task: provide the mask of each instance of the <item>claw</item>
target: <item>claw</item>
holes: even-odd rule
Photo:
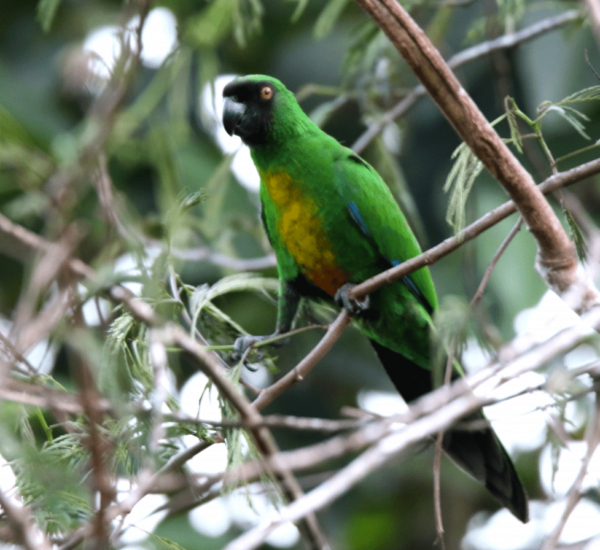
[[[334,299],[337,304],[345,309],[353,316],[357,315],[368,309],[370,306],[370,299],[368,295],[361,300],[349,297],[349,293],[356,285],[351,283],[347,283],[338,289],[335,295]]]
[[[260,342],[279,336],[277,332],[271,335],[259,336],[241,336],[236,339],[233,346],[233,351],[230,356],[231,360],[236,362],[241,360],[244,356],[249,348]],[[290,338],[285,338],[269,344],[273,347],[280,347],[285,345],[289,342]]]
[[[269,336],[241,336],[236,339],[234,343],[233,350],[230,356],[231,360],[238,361],[242,359],[246,353],[248,349],[257,343],[269,338]]]

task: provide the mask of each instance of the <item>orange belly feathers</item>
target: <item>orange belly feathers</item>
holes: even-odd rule
[[[261,177],[270,196],[278,208],[277,230],[284,245],[295,260],[301,267],[304,276],[319,288],[333,297],[338,289],[349,280],[346,273],[337,265],[330,241],[323,227],[316,203],[297,188],[288,174],[280,173],[262,173]]]

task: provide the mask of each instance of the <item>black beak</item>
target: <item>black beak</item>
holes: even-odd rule
[[[229,98],[225,99],[223,114],[223,124],[225,129],[230,136],[237,132],[235,132],[246,111],[246,106],[242,103],[237,102]]]

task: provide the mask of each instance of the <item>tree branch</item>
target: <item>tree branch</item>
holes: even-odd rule
[[[595,398],[595,413],[593,422],[589,427],[589,433],[587,438],[587,451],[576,479],[567,494],[567,502],[564,511],[558,524],[551,534],[542,545],[541,550],[551,550],[555,549],[561,534],[572,512],[578,503],[582,496],[581,491],[584,479],[586,477],[591,460],[600,442],[600,393],[597,392]]]
[[[259,546],[271,532],[284,522],[297,520],[306,514],[320,509],[329,504],[371,473],[385,464],[396,460],[411,445],[449,427],[461,418],[479,408],[504,398],[497,390],[507,382],[538,367],[558,354],[566,352],[590,336],[591,327],[600,328],[600,310],[596,308],[584,316],[581,323],[564,331],[547,342],[505,365],[495,364],[479,372],[457,381],[450,386],[444,386],[422,397],[411,406],[408,414],[402,415],[409,424],[399,429],[390,428],[393,418],[388,419],[387,430],[382,422],[370,424],[359,431],[363,438],[353,434],[355,443],[361,440],[366,444],[374,442],[363,454],[318,487],[293,503],[268,517],[255,528],[245,533],[228,545],[224,550],[251,550]]]
[[[168,340],[173,341],[199,360],[200,364],[206,366],[206,371],[226,397],[233,399],[234,406],[241,408],[243,418],[260,426],[261,418],[249,403],[240,401],[241,397],[220,372],[221,364],[214,355],[192,339],[183,328],[171,323],[166,324],[156,316],[152,308],[146,303],[136,298],[126,289],[115,284],[107,291],[110,298],[120,303],[124,303],[136,318],[150,327],[163,327],[167,332]],[[416,258],[363,283],[361,293],[365,289],[369,292],[417,268],[432,262],[453,250],[504,218],[516,210],[513,203],[507,202],[465,229],[463,240],[451,238]],[[46,240],[13,223],[0,213],[0,230],[21,245],[38,250],[47,251],[51,245]],[[546,193],[565,185],[573,183],[600,171],[600,160],[596,160],[564,173],[549,178],[540,186]],[[150,478],[140,480],[140,486],[127,502],[121,503],[118,509],[110,508],[106,511],[105,518],[108,522],[127,510],[129,503],[135,502],[149,491],[156,478],[154,473]],[[320,352],[326,352],[325,345],[331,346],[340,328],[347,323],[346,313],[342,312],[338,318],[337,322],[332,324],[328,332],[310,355],[318,360]],[[78,259],[71,259],[65,264],[76,275],[95,281],[96,277],[95,271]],[[85,527],[76,532],[64,546],[63,550],[71,548],[84,538],[88,532]],[[316,364],[316,360],[307,358],[306,362],[311,368]],[[269,400],[275,399],[277,393],[272,390]],[[297,381],[297,373],[287,374]],[[303,376],[307,373],[309,369],[303,371]],[[214,372],[219,373],[213,378]]]
[[[452,56],[447,63],[451,69],[455,69],[467,63],[497,51],[512,48],[545,33],[558,28],[581,17],[578,11],[570,10],[563,13],[537,22],[515,33],[507,34],[493,40],[487,41],[466,49]],[[359,155],[367,146],[387,125],[403,115],[421,98],[428,94],[423,84],[415,87],[412,91],[395,106],[383,115],[381,119],[371,124],[351,147]]]
[[[0,491],[0,505],[8,519],[11,529],[17,540],[27,550],[51,550],[52,546],[46,535],[37,528],[33,520],[33,515],[28,507],[20,506],[13,502],[4,492]]]
[[[357,0],[358,4],[375,20],[395,46],[460,136],[513,199],[538,244],[538,255],[536,266],[548,286],[569,301],[572,308],[579,312],[586,311],[598,302],[598,292],[577,276],[577,262],[573,244],[568,237],[550,206],[534,183],[530,175],[517,160],[474,103],[428,38],[405,10],[395,0]]]

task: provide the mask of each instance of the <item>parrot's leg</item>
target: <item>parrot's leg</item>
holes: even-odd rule
[[[368,295],[362,300],[358,300],[349,296],[349,292],[357,285],[350,283],[346,283],[336,291],[334,299],[337,304],[345,309],[353,316],[361,313],[370,307],[370,300]]]
[[[295,285],[291,282],[283,279],[280,284],[280,289],[278,301],[278,311],[276,329],[272,335],[254,336],[250,335],[237,338],[234,343],[234,349],[231,355],[232,360],[237,361],[241,359],[248,348],[259,342],[277,337],[290,331],[294,319],[297,311],[300,299],[300,294]],[[289,343],[289,338],[285,338],[269,344],[274,347],[280,347]]]

